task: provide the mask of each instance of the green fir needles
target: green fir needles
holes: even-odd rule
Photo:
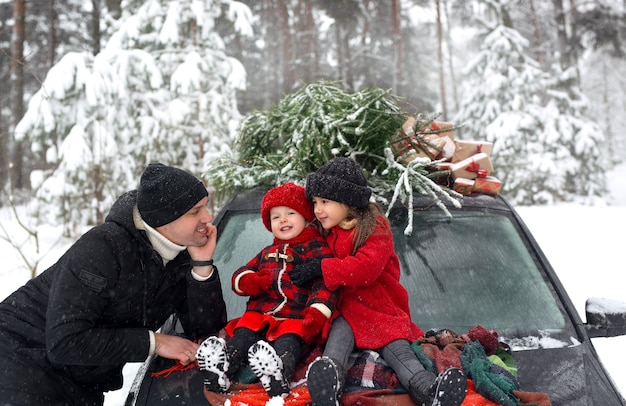
[[[260,185],[274,186],[290,181],[303,185],[307,174],[314,171],[334,156],[349,156],[356,160],[363,168],[377,199],[384,204],[398,200],[409,204],[413,191],[432,196],[440,206],[447,212],[439,197],[443,197],[456,203],[460,195],[433,182],[429,176],[430,160],[418,160],[405,164],[398,161],[389,148],[408,116],[399,106],[399,99],[388,91],[377,88],[370,88],[354,93],[345,92],[336,82],[317,82],[308,85],[293,93],[285,96],[279,103],[265,111],[256,111],[245,117],[241,123],[234,153],[208,164],[205,177],[221,197],[234,188],[248,188]],[[405,232],[410,233],[411,213],[409,209],[409,226]]]

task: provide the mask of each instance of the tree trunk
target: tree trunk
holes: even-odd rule
[[[106,4],[108,12],[110,13],[113,18],[118,19],[121,15],[121,0],[106,0]]]
[[[330,17],[334,19],[335,30],[338,78],[345,86],[346,90],[350,91],[354,91],[354,76],[352,67],[353,63],[351,56],[350,42],[351,26],[354,25],[359,16],[359,3],[356,1],[347,1],[325,0],[320,2]]]
[[[540,65],[542,65],[542,53],[540,48],[541,46],[540,35],[540,31],[537,18],[535,5],[533,0],[529,0],[529,6],[531,14],[531,21],[533,29],[533,46],[535,53],[535,58]]]
[[[445,36],[446,40],[445,43],[447,47],[449,57],[447,58],[449,75],[450,77],[450,88],[452,93],[453,101],[453,110],[457,112],[460,104],[457,90],[456,73],[452,57],[455,53],[454,45],[450,34],[452,31],[449,25],[450,20],[448,12],[448,8],[446,4],[445,0],[442,1],[443,13],[445,16],[445,21],[449,23],[445,31],[446,35]]]
[[[352,59],[350,46],[349,39],[348,30],[341,28],[340,30],[341,46],[343,57],[343,63],[342,76],[346,84],[347,89],[352,92],[356,90],[354,84],[354,77],[352,69]]]
[[[268,105],[279,99],[282,93],[282,81],[281,74],[282,70],[280,65],[281,61],[279,54],[280,32],[275,28],[279,26],[279,19],[276,12],[276,0],[263,2],[263,21],[266,22],[264,29],[265,33],[266,45],[264,48],[264,55],[265,63],[259,68],[266,69],[266,79],[262,85],[264,97],[264,105]]]
[[[364,17],[363,26],[361,34],[361,47],[367,46],[366,45],[368,38],[371,34],[371,19],[370,14],[368,11],[370,8],[370,0],[363,0],[363,9],[366,11]]]
[[[513,28],[513,21],[509,12],[508,5],[509,4],[503,4],[499,2],[496,4],[500,4],[499,11],[501,14],[501,20],[503,25],[508,28]]]
[[[22,170],[23,166],[22,153],[23,145],[15,140],[15,128],[23,116],[24,112],[24,55],[23,57],[25,34],[25,0],[14,0],[14,8],[13,13],[14,25],[12,42],[11,47],[11,78],[10,82],[11,116],[11,124],[9,134],[9,153],[12,166],[9,171],[14,188],[19,189],[23,188],[24,184]]]
[[[56,10],[56,0],[49,0],[48,3],[49,4],[48,17],[50,29],[48,33],[48,42],[47,46],[48,50],[48,69],[52,68],[56,61],[57,35],[57,30],[58,16]]]
[[[398,93],[398,90],[402,83],[402,79],[403,53],[400,17],[400,7],[399,0],[392,0],[391,3],[392,30],[394,51],[394,70],[392,78],[392,88],[394,93]]]
[[[303,47],[305,54],[303,58],[302,57],[303,63],[304,80],[307,84],[313,82],[319,76],[319,56],[320,58],[319,48],[317,42],[317,31],[314,19],[313,18],[313,6],[311,2],[304,0],[302,9],[303,13],[302,17],[304,28],[304,45]]]
[[[436,0],[437,29],[438,49],[438,55],[440,83],[440,98],[441,102],[442,114],[444,121],[447,121],[447,102],[446,98],[445,77],[445,71],[444,66],[445,64],[443,52],[443,33],[441,17],[441,12],[440,1]]]
[[[346,63],[344,54],[343,43],[343,36],[341,26],[339,21],[335,18],[335,29],[337,53],[338,71],[339,76],[339,80],[346,83],[345,68]]]
[[[560,51],[560,62],[562,69],[571,66],[571,48],[569,45],[566,29],[565,13],[563,7],[563,0],[552,0],[555,8],[555,25],[557,32],[557,46]]]
[[[92,0],[92,49],[93,55],[97,55],[100,51],[101,34],[100,29],[100,0]]]
[[[295,75],[295,70],[293,66],[293,46],[289,14],[287,7],[286,0],[278,0],[277,4],[278,8],[280,37],[280,56],[282,69],[281,69],[283,81],[282,86],[283,93],[288,93],[292,91],[292,88],[296,80]]]
[[[612,120],[613,110],[610,98],[611,93],[610,86],[607,80],[608,76],[607,67],[607,62],[605,58],[601,58],[599,62],[602,64],[602,71],[603,73],[601,78],[602,84],[601,88],[602,94],[602,103],[605,107],[602,109],[604,113],[606,125],[605,130],[605,136],[607,148],[607,162],[615,162],[616,154],[614,146],[616,142],[614,135],[613,137]]]
[[[580,73],[578,66],[578,57],[577,46],[570,46],[569,49],[570,50],[569,57],[570,66],[574,67],[576,69],[577,81],[579,83],[581,82]],[[570,0],[570,4],[571,16],[570,21],[578,21],[577,10],[575,0]],[[570,24],[571,36],[572,39],[576,39],[578,37],[576,24]]]
[[[7,176],[9,169],[8,165],[9,157],[9,149],[10,141],[9,143],[10,136],[9,132],[4,130],[4,117],[0,114],[0,191],[4,189],[6,182]]]

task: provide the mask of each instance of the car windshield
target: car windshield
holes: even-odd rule
[[[247,297],[238,296],[231,290],[231,277],[234,271],[244,265],[264,247],[272,243],[273,235],[264,227],[258,212],[228,212],[219,224],[219,236],[214,257],[215,263],[219,270],[222,282],[222,289],[228,312],[229,320],[244,314]]]
[[[568,342],[567,337],[575,336],[574,330],[553,290],[510,219],[506,215],[473,211],[456,212],[450,220],[441,210],[415,211],[412,236],[403,235],[406,224],[406,210],[400,209],[390,214],[396,250],[400,259],[402,271],[401,281],[409,293],[413,320],[424,330],[447,328],[461,333],[478,324],[497,331],[501,336],[512,338],[537,337],[560,337]],[[231,212],[222,219],[215,259],[222,276],[224,294],[231,319],[244,313],[246,298],[235,295],[231,290],[230,277],[237,268],[245,264],[263,247],[271,243],[273,237],[264,227],[257,212]]]
[[[458,332],[465,332],[473,326],[480,324],[505,336],[518,337],[542,334],[548,336],[567,332],[565,313],[535,261],[509,218],[503,215],[476,211],[456,212],[450,220],[439,210],[415,212],[412,236],[402,234],[407,220],[399,211],[390,215],[396,248],[402,267],[401,281],[410,293],[412,317],[422,329],[449,328]]]

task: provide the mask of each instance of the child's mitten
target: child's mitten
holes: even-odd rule
[[[270,289],[273,281],[269,270],[260,270],[262,271],[248,273],[244,274],[238,281],[238,288],[244,295],[254,296],[259,294]]]
[[[303,312],[303,316],[304,316],[302,325],[303,333],[302,337],[307,343],[311,343],[315,337],[319,335],[328,319],[323,313],[313,307],[306,307]]]

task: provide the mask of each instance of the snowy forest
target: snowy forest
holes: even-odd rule
[[[339,83],[348,95],[372,88],[384,89],[395,97],[407,117],[421,112],[458,125],[457,138],[492,142],[494,166],[503,182],[502,193],[519,206],[576,200],[591,204],[606,192],[606,172],[626,157],[626,78],[626,1],[604,0],[322,0],[175,0],[94,0],[86,2],[76,0],[0,1],[0,84],[0,206],[30,201],[32,218],[63,225],[67,236],[76,236],[82,226],[100,223],[116,197],[135,186],[145,165],[157,161],[182,167],[208,179],[210,164],[221,157],[237,155],[241,124],[247,116],[276,106],[284,97],[320,80]]]

